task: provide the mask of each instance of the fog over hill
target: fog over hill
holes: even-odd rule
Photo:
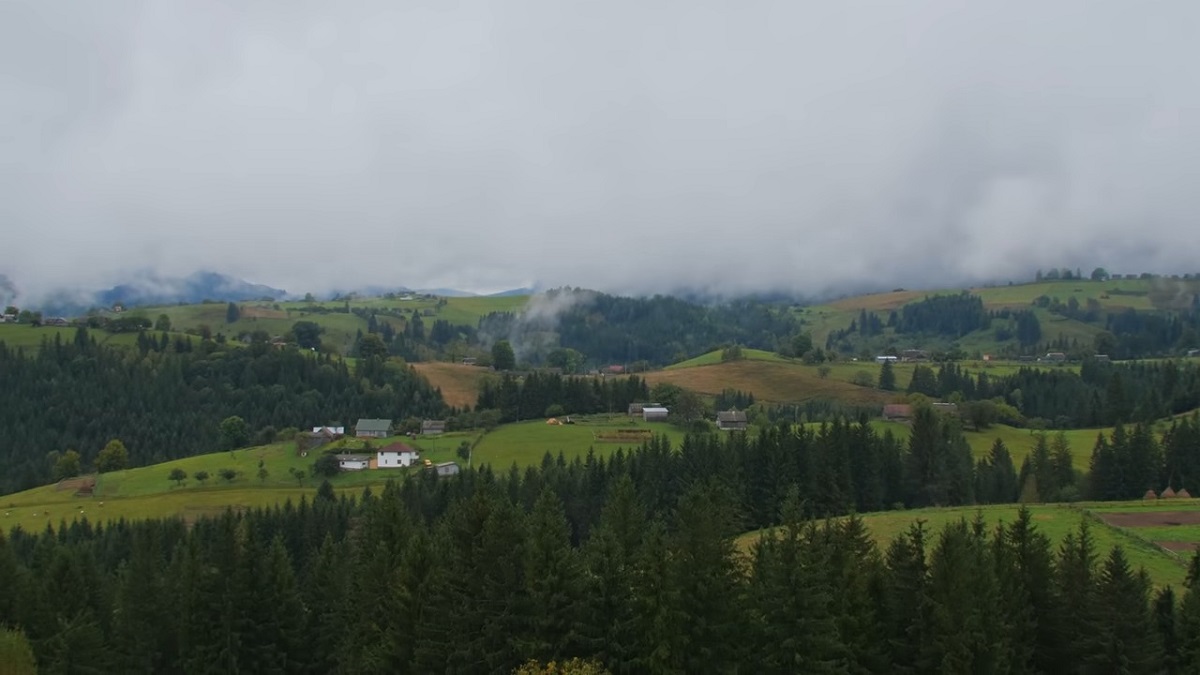
[[[1116,271],[1195,271],[1200,195],[1190,180],[1200,171],[1200,89],[1197,2],[1167,0],[1150,6],[1119,0],[1041,2],[812,2],[564,3],[547,0],[484,4],[357,2],[237,3],[83,2],[30,0],[0,3],[0,269],[28,299],[61,287],[103,288],[123,282],[134,268],[176,278],[208,269],[297,293],[395,285],[488,292],[525,286],[578,286],[616,292],[794,292],[809,296],[868,288],[947,286],[981,280],[1029,278],[1036,267],[1102,265]]]

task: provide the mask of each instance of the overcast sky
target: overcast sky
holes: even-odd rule
[[[1028,276],[1037,266],[1106,266],[1112,271],[1200,271],[1200,68],[1200,2],[1115,0],[874,2],[522,1],[228,2],[0,1],[0,267],[28,296],[59,284],[100,285],[145,268],[178,276],[206,268],[300,292],[376,284],[496,290],[534,283],[639,292],[695,287],[730,292],[779,288],[814,294],[831,288],[931,284]]]

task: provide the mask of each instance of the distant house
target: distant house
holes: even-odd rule
[[[453,460],[448,462],[444,462],[434,465],[434,469],[439,477],[447,476],[451,476],[459,474],[460,470],[459,466]]]
[[[355,436],[361,438],[384,438],[390,434],[392,420],[388,419],[377,419],[365,418],[359,419],[355,427]]]
[[[880,355],[875,357],[875,361],[879,364],[888,363],[895,363],[899,361],[899,357],[890,355]]]
[[[628,410],[627,414],[632,417],[637,416],[641,416],[645,407],[659,407],[660,404],[652,402],[642,403],[642,401],[628,404]]]
[[[341,436],[345,434],[345,426],[318,426],[312,428],[312,433],[317,434],[326,434],[334,436]]]
[[[70,323],[66,318],[62,317],[54,317],[45,321],[44,324],[48,326],[62,327],[66,327],[70,325]]]
[[[421,424],[421,435],[438,435],[446,432],[446,420],[423,420]]]
[[[1189,349],[1186,353],[1186,357],[1200,357],[1200,349]]]
[[[643,421],[664,421],[668,418],[669,410],[665,407],[655,407],[647,406],[642,408]]]
[[[15,314],[2,314],[0,317],[0,323],[16,323],[19,317]]]
[[[957,415],[958,413],[957,405],[955,403],[941,402],[934,402],[932,405],[933,410],[946,414]]]
[[[1066,354],[1061,352],[1048,352],[1041,360],[1048,363],[1064,363],[1068,360]]]
[[[922,361],[927,359],[927,354],[925,350],[917,349],[905,349],[900,354],[900,358],[902,361],[909,362]]]
[[[621,374],[625,373],[625,367],[622,365],[610,365],[604,368],[604,372],[608,374]]]
[[[1098,354],[1094,357],[1097,362],[1106,363],[1112,362],[1108,354]]]
[[[476,365],[477,361],[476,357],[464,357],[461,362],[464,365]]]
[[[883,409],[883,419],[891,421],[899,421],[911,419],[912,414],[912,409],[910,405],[904,404],[886,404]]]
[[[748,425],[747,414],[743,411],[730,410],[728,411],[719,411],[717,414],[717,428],[721,430],[730,431],[736,430],[743,431],[747,429]]]
[[[340,470],[353,471],[364,470],[369,468],[371,459],[370,455],[360,454],[336,454]]]
[[[419,458],[419,452],[415,449],[403,443],[397,442],[384,447],[377,452],[377,468],[398,468],[412,466]]]

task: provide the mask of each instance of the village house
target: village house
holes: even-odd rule
[[[628,404],[628,410],[627,414],[632,417],[641,416],[645,407],[657,407],[661,404],[651,402],[649,403],[636,402]]]
[[[912,415],[912,409],[910,405],[906,404],[886,404],[883,409],[883,419],[890,421],[905,421],[910,419]]]
[[[917,349],[906,349],[900,352],[900,359],[905,362],[912,362],[923,361],[927,359],[927,354],[925,350]]]
[[[899,361],[899,357],[891,355],[880,355],[875,357],[875,361],[879,364],[890,363],[896,363]]]
[[[1094,357],[1096,361],[1102,363],[1107,363],[1111,362],[1110,356],[1106,354],[1098,354]]]
[[[717,428],[726,431],[745,431],[748,426],[747,414],[743,411],[730,410],[728,411],[719,411],[717,414]]]
[[[419,460],[419,451],[401,442],[397,442],[384,447],[377,452],[377,460],[376,467],[380,469],[409,467]]]
[[[1200,349],[1189,349],[1186,353],[1187,357],[1191,358],[1196,357],[1200,357]]]
[[[386,437],[390,434],[392,419],[379,419],[365,418],[359,419],[355,427],[355,436],[361,438],[382,438]]]
[[[344,471],[353,471],[364,470],[370,468],[370,464],[371,456],[363,454],[339,454],[335,456],[338,461],[339,468]]]
[[[341,436],[345,434],[345,426],[318,426],[312,428],[312,433],[317,434],[326,434],[334,436]]]
[[[421,435],[440,435],[446,431],[446,420],[423,420],[421,424]]]
[[[477,364],[477,360],[476,357],[464,357],[461,361],[462,365],[469,365],[473,366]]]
[[[456,462],[448,461],[434,465],[434,469],[438,477],[443,477],[456,475],[460,473],[460,469]]]
[[[663,421],[667,420],[669,413],[668,407],[661,407],[647,406],[642,409],[643,420],[648,422],[651,421]]]
[[[1068,360],[1066,354],[1061,352],[1049,352],[1039,360],[1049,363],[1064,363]]]

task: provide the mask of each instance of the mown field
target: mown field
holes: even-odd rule
[[[1131,513],[1147,515],[1174,510],[1186,510],[1200,513],[1200,503],[1196,500],[1155,502],[1092,503],[1075,505],[1029,505],[1036,527],[1050,539],[1055,549],[1066,535],[1077,532],[1082,520],[1087,519],[1098,551],[1103,555],[1116,545],[1123,547],[1133,565],[1143,567],[1157,586],[1169,585],[1179,588],[1185,579],[1190,553],[1170,551],[1155,543],[1163,534],[1154,530],[1114,526],[1104,522],[1103,516],[1114,513]],[[936,508],[866,514],[861,517],[883,551],[894,538],[904,532],[918,520],[924,521],[929,536],[929,551],[936,543],[936,535],[947,524],[964,519],[972,523],[976,517],[982,517],[990,529],[1015,519],[1020,505],[1000,505],[996,506]],[[762,535],[761,530],[742,535],[738,540],[739,547],[747,551]],[[1190,543],[1200,542],[1200,527],[1190,530],[1177,530],[1176,536],[1188,539]]]
[[[74,488],[64,489],[51,485],[0,497],[5,527],[43,528],[45,524],[85,517],[94,523],[119,519],[175,516],[190,517],[219,512],[226,508],[262,507],[311,494],[322,479],[312,477],[312,464],[322,451],[363,452],[364,440],[347,438],[300,457],[293,442],[208,454],[98,476],[93,497],[76,497]],[[431,462],[454,461],[466,465],[456,452],[462,443],[477,444],[470,458],[473,465],[490,464],[502,472],[515,463],[519,466],[540,464],[546,452],[556,455],[560,452],[569,460],[584,456],[592,448],[598,456],[609,456],[619,448],[632,448],[637,443],[611,443],[594,440],[595,433],[628,428],[645,428],[656,434],[666,434],[676,443],[683,435],[665,423],[647,423],[621,415],[585,417],[576,425],[552,426],[541,420],[505,425],[485,435],[475,432],[453,432],[438,436],[371,440],[374,449],[398,440],[415,447]],[[421,469],[415,468],[344,472],[329,480],[336,490],[357,492],[367,485],[380,487],[387,481]],[[189,477],[180,485],[168,478],[173,469],[182,469]],[[232,469],[239,474],[229,483],[218,476],[221,469]],[[303,469],[308,475],[299,482],[288,469]],[[193,478],[198,471],[205,471],[211,476],[202,483]],[[259,462],[269,473],[265,479],[258,478]]]
[[[643,375],[651,387],[661,382],[669,382],[705,395],[717,395],[727,388],[753,393],[757,400],[769,402],[801,402],[814,399],[835,399],[848,404],[882,404],[895,398],[896,394],[857,385],[836,377],[821,378],[816,367],[793,362],[744,360],[650,372]],[[879,369],[874,363],[869,368]]]
[[[483,382],[489,378],[497,377],[489,369],[475,366],[441,362],[422,362],[411,365],[436,388],[440,389],[444,400],[448,405],[460,408],[474,407]]]

